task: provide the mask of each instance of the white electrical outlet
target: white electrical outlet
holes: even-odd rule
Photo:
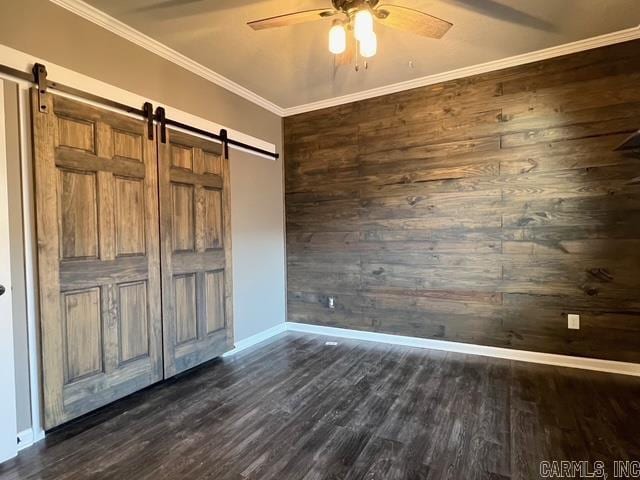
[[[328,298],[328,308],[331,309],[335,309],[336,305],[336,301],[335,297],[331,296],[329,297]]]
[[[580,329],[580,315],[576,314],[568,314],[568,328],[571,329]]]

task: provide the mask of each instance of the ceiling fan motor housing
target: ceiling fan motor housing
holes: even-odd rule
[[[363,8],[368,8],[373,9],[379,2],[379,0],[332,0],[333,7],[337,10],[348,14],[351,11]]]

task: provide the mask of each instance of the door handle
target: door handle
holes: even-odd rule
[[[5,292],[6,290],[4,286],[2,285],[0,285],[0,296],[2,296]]]

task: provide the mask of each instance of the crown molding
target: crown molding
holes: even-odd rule
[[[286,108],[281,107],[246,88],[122,22],[81,0],[49,0],[53,3],[189,71],[281,117],[285,117],[403,91],[525,64],[632,40],[640,39],[640,25],[635,27],[536,51],[414,79],[350,94]]]
[[[565,44],[489,62],[405,81],[355,93],[314,102],[284,109],[284,116],[290,116],[376,97],[462,78],[557,57],[636,39],[640,39],[640,25],[631,28]]]
[[[180,53],[94,7],[81,0],[49,0],[53,3],[149,51],[201,77],[253,103],[281,117],[284,117],[284,109],[244,87]]]

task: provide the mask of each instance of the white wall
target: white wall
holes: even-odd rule
[[[235,338],[236,342],[284,322],[286,316],[285,309],[285,258],[284,233],[283,160],[271,161],[240,152],[233,152],[231,164],[231,188],[234,294],[234,304]]]

